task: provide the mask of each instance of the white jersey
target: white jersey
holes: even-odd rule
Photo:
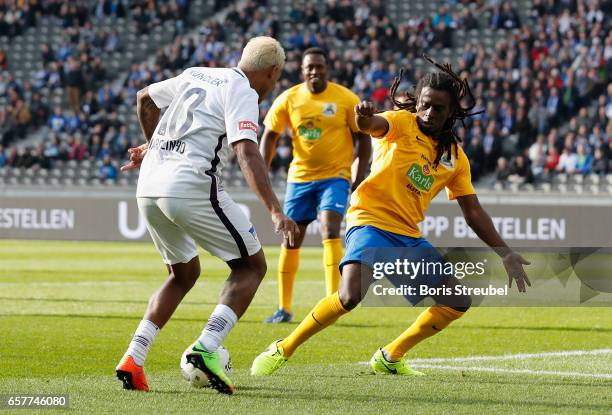
[[[137,197],[209,198],[223,188],[219,176],[232,151],[229,144],[245,139],[257,142],[257,134],[259,113],[257,93],[251,87],[245,74],[239,68],[216,68],[194,67],[185,70],[181,75],[149,86],[148,92],[158,108],[166,108],[149,143],[149,147],[140,169],[137,191]]]

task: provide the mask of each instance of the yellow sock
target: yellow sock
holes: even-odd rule
[[[292,333],[277,344],[282,348],[285,357],[290,357],[299,346],[315,334],[334,323],[338,318],[348,312],[342,305],[339,298],[338,292],[336,292],[324,298],[312,309],[304,319]]]
[[[324,249],[324,253],[323,257],[325,273],[326,291],[326,295],[328,296],[338,290],[340,278],[339,265],[343,255],[343,251],[341,239],[328,239],[322,241]]]
[[[288,312],[291,312],[293,287],[295,278],[299,265],[299,259],[300,249],[288,249],[283,246],[280,251],[278,272],[279,300],[279,307]]]
[[[412,325],[398,337],[383,348],[391,360],[396,361],[400,360],[405,354],[410,349],[423,340],[436,334],[448,326],[453,321],[461,317],[464,313],[442,305],[435,305],[428,308],[420,314]]]

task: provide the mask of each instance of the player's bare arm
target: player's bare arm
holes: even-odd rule
[[[383,137],[388,131],[389,125],[388,121],[383,117],[375,115],[376,111],[373,102],[363,101],[355,106],[355,118],[357,125],[362,132],[366,133],[375,138]]]
[[[526,285],[532,286],[522,266],[531,264],[520,255],[508,247],[495,228],[493,223],[490,217],[480,204],[477,196],[476,194],[456,197],[467,223],[474,231],[482,241],[495,250],[496,253],[501,257],[508,275],[509,281],[509,286],[512,287],[512,280],[515,279],[519,292],[526,292]]]
[[[150,140],[159,121],[161,111],[150,96],[148,92],[148,86],[138,91],[137,96],[137,114],[140,126],[146,141],[145,143],[137,147],[128,149],[128,153],[130,154],[130,162],[121,167],[121,171],[126,171],[139,168],[148,148],[148,143]]]
[[[239,165],[250,188],[255,192],[258,197],[270,212],[272,220],[275,226],[275,230],[280,233],[292,244],[294,240],[299,234],[299,228],[295,222],[283,214],[281,206],[272,189],[272,186],[268,176],[268,171],[255,143],[250,140],[241,140],[233,143],[233,149],[236,154]]]
[[[365,178],[366,176],[372,150],[371,141],[368,135],[361,133],[355,133],[354,138],[356,141],[356,155],[354,163],[356,163],[353,180],[352,188],[353,192]]]
[[[266,128],[262,136],[260,146],[260,153],[265,162],[268,167],[270,166],[274,157],[276,145],[280,134]]]

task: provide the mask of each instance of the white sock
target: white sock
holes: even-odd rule
[[[236,323],[238,319],[237,316],[231,308],[225,305],[218,304],[211,315],[198,340],[200,343],[207,351],[212,352],[216,351],[223,342],[225,338]]]
[[[126,352],[126,355],[130,355],[138,366],[143,366],[148,353],[153,342],[160,330],[155,324],[148,320],[143,319],[140,323]]]

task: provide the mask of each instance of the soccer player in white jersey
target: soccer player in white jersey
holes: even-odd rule
[[[195,283],[200,274],[200,264],[196,244],[227,263],[231,272],[223,288],[217,305],[188,356],[189,361],[206,373],[212,387],[222,393],[231,394],[236,389],[221,366],[217,350],[229,332],[246,310],[266,272],[266,261],[254,228],[240,208],[223,189],[220,173],[233,149],[248,184],[269,210],[277,232],[292,241],[299,232],[297,225],[285,215],[271,188],[266,167],[257,147],[258,104],[273,88],[281,74],[285,59],[284,51],[277,41],[269,37],[258,37],[248,41],[237,68],[212,68],[196,67],[187,69],[179,76],[153,84],[137,93],[137,108],[139,121],[147,142],[139,147],[130,149],[130,161],[122,170],[140,168],[137,192],[139,210],[146,220],[149,232],[169,271],[168,279],[151,297],[146,311],[125,354],[115,370],[125,389],[149,390],[143,365],[154,338],[167,322],[183,298]],[[160,113],[163,108],[167,108],[160,120]]]

